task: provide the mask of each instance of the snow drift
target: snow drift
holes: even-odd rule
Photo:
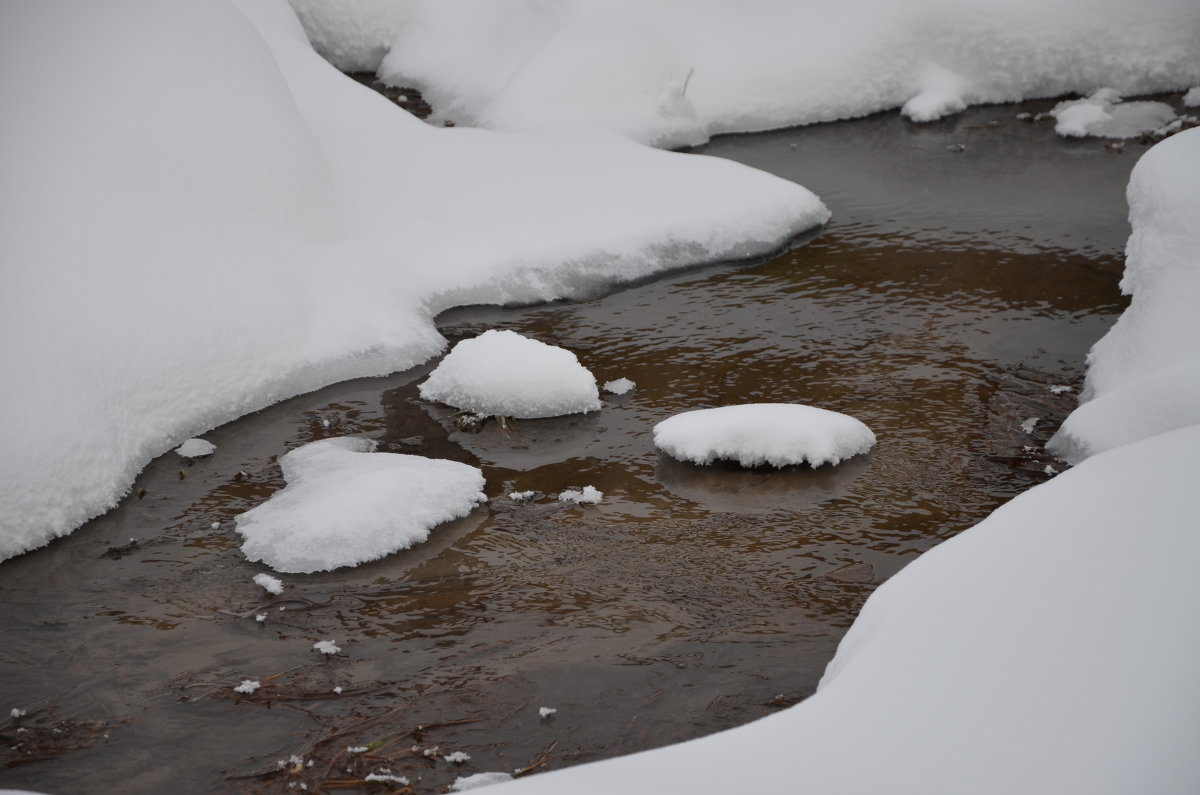
[[[1190,0],[1151,0],[1137,5],[1117,0],[759,0],[561,0],[494,0],[485,4],[463,0],[347,0],[332,6],[322,0],[291,0],[319,50],[341,68],[376,71],[385,82],[419,87],[440,113],[461,123],[500,129],[594,126],[662,147],[690,145],[718,132],[761,130],[858,116],[899,107],[915,121],[929,121],[978,103],[1091,92],[1110,85],[1123,95],[1186,89],[1200,82],[1200,6]]]
[[[5,109],[5,141],[0,150],[0,234],[6,281],[0,296],[1,413],[11,421],[0,456],[0,560],[41,545],[115,505],[145,463],[187,439],[265,405],[336,381],[406,369],[440,352],[446,344],[431,324],[433,314],[455,303],[531,301],[563,297],[677,266],[765,253],[829,216],[813,194],[789,182],[726,161],[658,152],[606,135],[521,135],[431,128],[341,74],[314,53],[285,2],[244,2],[240,9],[222,0],[117,0],[101,4],[77,1],[7,7],[0,30],[0,101]],[[66,92],[84,72],[88,90]]]

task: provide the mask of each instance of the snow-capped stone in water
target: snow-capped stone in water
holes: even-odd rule
[[[1060,102],[1050,112],[1056,120],[1056,133],[1065,137],[1083,137],[1130,138],[1162,127],[1177,119],[1174,110],[1166,103],[1145,101],[1124,102],[1116,91],[1109,87],[1095,92],[1085,99]]]
[[[264,503],[236,517],[237,530],[247,539],[241,548],[249,560],[262,561],[280,572],[307,573],[357,565],[425,541],[434,526],[466,515],[478,504],[485,501],[483,475],[477,468],[457,462],[409,455],[373,452],[376,443],[366,439],[343,437],[311,442],[279,458],[287,486]]]
[[[588,485],[579,490],[575,489],[568,489],[559,494],[558,500],[565,502],[573,502],[579,504],[597,504],[601,502],[603,498],[603,493],[596,489],[594,486]]]
[[[253,582],[263,588],[269,593],[273,595],[280,595],[283,590],[283,584],[281,580],[266,573],[258,573],[253,578]]]
[[[326,641],[320,641],[313,644],[313,650],[328,656],[336,655],[342,650],[337,646],[335,641],[328,640]]]
[[[504,772],[485,772],[457,778],[450,786],[450,792],[461,792],[512,780],[512,775]]]
[[[205,440],[197,438],[192,438],[187,440],[174,451],[179,455],[186,458],[194,458],[206,456],[211,454],[217,449],[215,445]]]
[[[679,460],[705,465],[717,460],[733,461],[746,467],[768,464],[778,467],[807,463],[814,467],[827,463],[834,464],[871,450],[876,440],[874,433],[862,422],[847,415],[806,405],[777,403],[739,405],[689,411],[660,422],[653,431],[656,447]]]
[[[539,418],[589,412],[600,408],[599,395],[594,377],[570,351],[531,339],[509,330],[489,330],[477,337],[459,342],[419,388],[421,397],[485,416],[502,416],[518,418]]]
[[[617,395],[623,395],[628,393],[635,388],[636,384],[630,379],[622,377],[605,383],[603,389],[605,392]]]

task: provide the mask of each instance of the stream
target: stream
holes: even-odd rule
[[[740,161],[805,184],[835,213],[822,233],[769,259],[686,270],[590,300],[518,308],[466,307],[443,313],[438,324],[450,341],[505,327],[574,351],[600,382],[628,376],[638,386],[592,414],[461,431],[446,408],[421,402],[416,386],[437,362],[384,378],[345,382],[276,405],[205,434],[219,451],[190,463],[170,452],[148,465],[123,504],[64,539],[0,565],[1,708],[28,711],[0,724],[0,785],[52,793],[275,792],[303,782],[310,790],[351,788],[369,771],[406,777],[418,793],[443,792],[456,776],[491,770],[536,772],[674,743],[740,724],[795,704],[813,692],[840,639],[871,592],[923,551],[977,523],[1003,503],[1064,467],[1040,449],[1075,404],[1088,351],[1126,305],[1117,288],[1127,235],[1124,187],[1143,144],[1115,154],[1097,140],[1059,140],[1050,123],[1015,119],[1053,106],[1051,101],[975,108],[941,122],[914,126],[895,114],[774,132],[720,137],[696,152]],[[306,441],[337,435],[369,435],[383,450],[455,459],[483,468],[490,504],[438,530],[426,544],[359,567],[314,575],[284,575],[284,595],[271,598],[250,579],[265,568],[242,557],[233,519],[283,486],[275,458]],[[857,416],[878,434],[874,451],[834,469],[743,470],[678,464],[653,450],[652,425],[687,409],[767,401],[807,403]],[[599,506],[558,503],[559,491],[590,484],[605,493]],[[311,649],[318,640],[335,640],[342,652],[329,659]],[[263,682],[254,694],[233,692],[244,678]],[[456,750],[471,757],[458,765],[441,758]],[[526,489],[538,494],[527,502],[506,496]]]

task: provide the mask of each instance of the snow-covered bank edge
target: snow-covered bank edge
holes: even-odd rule
[[[144,464],[183,441],[257,409],[330,383],[408,369],[445,349],[432,317],[450,304],[536,302],[651,276],[667,269],[762,254],[827,220],[829,212],[814,195],[796,184],[720,159],[655,151],[605,133],[521,134],[432,129],[341,74],[313,52],[287,4],[119,0],[111,4],[67,3],[52,14],[33,4],[8,15],[0,35],[0,97],[11,111],[3,148],[2,233],[11,286],[0,295],[0,369],[6,376],[0,412],[19,418],[0,454],[0,560],[42,545],[116,505]],[[54,99],[85,61],[93,89],[62,103]],[[72,55],[32,72],[22,65],[41,61],[38,48],[51,39]],[[67,33],[54,23],[55,14],[73,16]],[[170,66],[147,70],[167,50]]]

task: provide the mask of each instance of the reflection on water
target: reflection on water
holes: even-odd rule
[[[890,115],[839,125],[717,140],[705,151],[766,165],[816,187],[836,211],[835,222],[815,241],[759,264],[689,271],[589,302],[509,310],[466,308],[440,318],[452,338],[500,325],[572,349],[600,381],[630,377],[638,388],[586,416],[459,431],[446,409],[420,402],[415,385],[428,369],[338,385],[245,418],[208,434],[218,454],[185,464],[168,453],[137,480],[145,493],[58,543],[0,566],[3,635],[0,708],[23,707],[41,746],[7,731],[0,785],[63,792],[161,792],[186,779],[193,791],[277,791],[292,781],[314,785],[353,764],[344,746],[381,742],[372,761],[416,780],[418,791],[440,792],[457,774],[529,766],[553,744],[547,768],[670,743],[760,717],[811,693],[845,629],[872,590],[920,552],[962,530],[1046,475],[1038,449],[1075,400],[1049,387],[1080,384],[1085,352],[1117,315],[1124,181],[1132,160],[1050,137],[1046,129],[1014,122],[988,127],[1022,107],[973,110],[953,122],[916,128]],[[284,596],[270,597],[250,581],[261,568],[242,559],[232,519],[282,486],[276,457],[304,441],[343,434],[371,436],[387,451],[452,458],[484,468],[490,504],[436,532],[427,544],[351,570],[285,578]],[[654,451],[650,429],[676,411],[765,400],[808,403],[854,415],[878,434],[873,452],[835,468],[741,471],[676,463]],[[558,492],[589,484],[606,493],[599,506],[559,503]],[[412,749],[435,746],[472,755],[462,770]],[[281,776],[276,763],[295,752],[318,763]],[[59,723],[81,739],[68,751],[49,744]],[[327,660],[311,644],[330,638],[343,652]],[[243,677],[263,682],[253,696],[233,693]],[[551,721],[537,717],[540,705],[559,708]],[[944,147],[972,135],[958,156]],[[1029,417],[1041,418],[1032,435],[1020,429]],[[507,496],[526,489],[538,494],[526,502]]]

